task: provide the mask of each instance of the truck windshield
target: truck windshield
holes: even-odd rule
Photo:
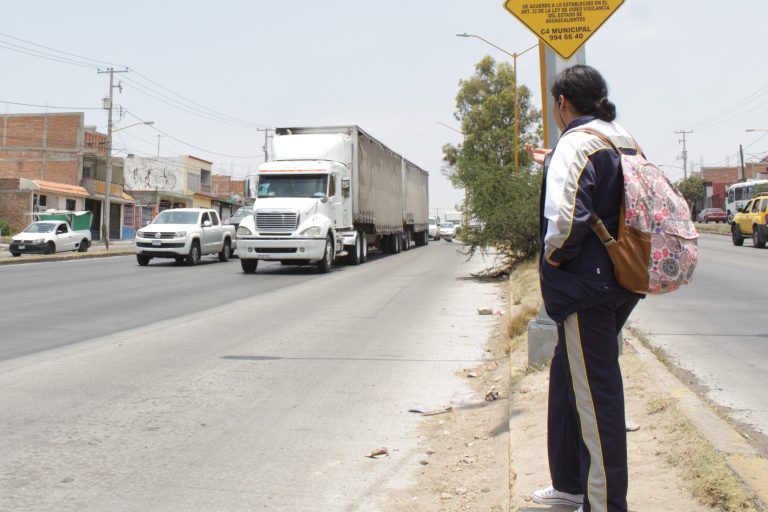
[[[154,219],[153,224],[197,224],[198,213],[193,211],[175,211],[167,210],[162,212]]]
[[[44,222],[37,222],[27,227],[24,231],[26,233],[46,233],[52,231],[56,225],[56,223]]]
[[[259,179],[258,191],[257,198],[278,197],[311,197],[320,198],[326,196],[328,175],[307,175],[279,176],[261,175]]]

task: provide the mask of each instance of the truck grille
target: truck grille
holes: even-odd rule
[[[293,211],[256,211],[256,227],[258,231],[292,231],[296,229],[298,225],[298,214]]]

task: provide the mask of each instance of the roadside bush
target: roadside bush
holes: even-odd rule
[[[7,238],[13,236],[14,233],[11,232],[11,230],[10,226],[8,222],[1,218],[0,219],[0,238]]]

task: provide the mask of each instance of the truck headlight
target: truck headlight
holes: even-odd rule
[[[137,231],[136,233],[136,237],[139,238],[144,238],[145,236],[144,232],[142,231]]]
[[[245,236],[253,234],[250,229],[244,226],[240,225],[236,231],[236,235],[240,236],[243,235]]]
[[[174,233],[174,238],[182,238],[186,237],[187,233],[186,231],[178,231]]]
[[[306,229],[300,232],[300,235],[305,236],[315,237],[319,237],[322,236],[322,230],[320,226],[313,226],[311,227]]]
[[[29,242],[27,243],[34,244],[41,244],[45,242],[45,239],[41,238],[32,240]]]

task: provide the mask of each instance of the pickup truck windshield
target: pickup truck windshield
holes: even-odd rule
[[[153,222],[153,224],[196,224],[198,219],[198,212],[163,211],[157,216]]]
[[[39,222],[32,224],[26,228],[23,232],[28,233],[46,233],[52,231],[56,225],[56,223],[44,222]]]
[[[257,198],[278,197],[290,197],[321,198],[326,196],[328,175],[307,175],[285,176],[277,176],[261,175],[259,179],[258,193]]]

